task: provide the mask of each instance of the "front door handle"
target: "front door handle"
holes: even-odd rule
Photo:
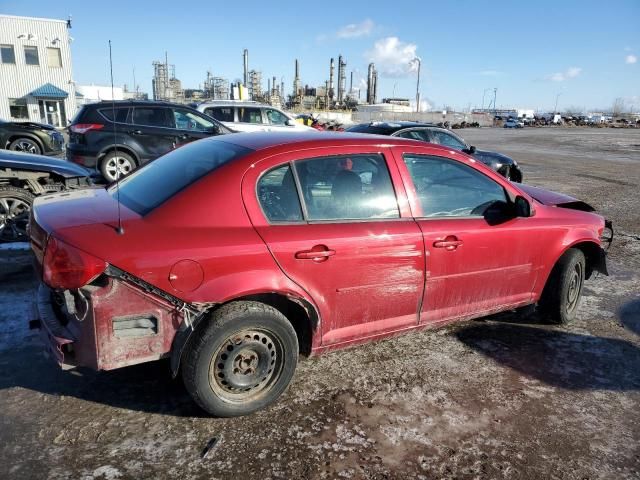
[[[457,249],[458,247],[463,245],[463,242],[453,235],[449,235],[442,240],[438,240],[433,243],[434,248],[444,248],[448,251],[452,251]]]
[[[134,131],[129,131],[130,134],[137,135],[141,135],[144,133],[140,130],[132,130]]]
[[[299,251],[295,253],[295,259],[307,259],[312,260],[316,262],[322,262],[328,260],[328,258],[336,254],[336,251],[328,248],[326,245],[316,245],[309,250],[305,250]]]

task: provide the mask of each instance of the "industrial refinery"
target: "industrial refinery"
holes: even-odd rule
[[[263,75],[261,71],[250,68],[248,49],[244,49],[242,55],[243,75],[241,81],[233,82],[222,76],[218,76],[207,70],[203,83],[196,88],[185,88],[177,77],[175,64],[169,63],[167,52],[163,61],[153,61],[154,75],[152,81],[153,99],[182,103],[192,103],[215,100],[251,100],[293,110],[310,110],[314,109],[333,110],[354,110],[358,105],[367,104],[372,105],[377,103],[378,73],[373,62],[368,65],[366,92],[354,87],[354,71],[349,72],[349,86],[347,90],[347,60],[340,54],[337,58],[337,63],[334,58],[329,58],[328,75],[323,85],[303,84],[300,74],[300,60],[294,59],[294,78],[291,90],[287,91],[283,80],[278,81],[278,76],[274,75],[266,78],[266,90],[263,84]],[[394,99],[396,105],[409,105],[408,99]]]

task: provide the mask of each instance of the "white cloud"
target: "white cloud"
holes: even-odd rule
[[[375,63],[377,70],[387,76],[394,77],[401,77],[417,70],[416,53],[417,45],[403,42],[397,37],[387,37],[376,41],[372,49],[366,52],[365,55],[369,61]]]
[[[625,57],[625,63],[628,64],[634,64],[636,63],[638,59],[637,56],[630,54]]]
[[[566,71],[562,72],[557,72],[546,76],[545,79],[556,82],[560,82],[577,77],[582,71],[582,69],[578,67],[569,67]]]
[[[484,70],[479,72],[479,75],[486,76],[497,76],[502,75],[503,72],[495,70]]]
[[[341,39],[358,38],[356,37],[367,36],[371,33],[375,26],[374,22],[370,19],[366,19],[359,23],[355,23],[349,24],[343,27],[336,32],[336,37]]]

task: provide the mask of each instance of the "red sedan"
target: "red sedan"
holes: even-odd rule
[[[512,183],[465,154],[443,147],[405,139],[353,134],[290,134],[256,133],[210,138],[179,148],[132,173],[118,185],[42,197],[35,201],[31,223],[31,242],[43,282],[37,300],[41,331],[53,356],[64,367],[84,366],[108,370],[169,357],[173,376],[181,372],[188,391],[202,408],[217,416],[243,415],[274,402],[291,381],[300,354],[307,356],[408,331],[537,304],[551,322],[568,322],[575,316],[584,282],[594,271],[607,272],[601,241],[606,221],[585,204],[566,196]]]

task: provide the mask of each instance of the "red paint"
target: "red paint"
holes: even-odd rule
[[[217,137],[203,142],[232,142],[256,150],[210,173],[143,217],[122,207],[124,235],[117,235],[117,204],[113,197],[102,189],[38,198],[33,211],[32,242],[38,264],[42,264],[47,233],[188,303],[219,304],[253,294],[276,293],[312,306],[319,321],[311,339],[314,353],[446,322],[475,317],[536,302],[554,264],[566,249],[584,241],[600,246],[599,233],[605,223],[600,215],[546,205],[530,197],[527,187],[520,188],[465,154],[442,147],[391,137],[345,134],[280,134],[271,132]],[[347,222],[318,222],[269,225],[256,196],[256,182],[269,169],[288,162],[320,156],[362,154],[379,154],[385,157],[398,202],[400,218]],[[183,317],[164,301],[130,284],[110,279],[106,285],[84,287],[91,303],[91,315],[84,322],[69,321],[77,363],[106,370],[159,358],[170,352],[173,337]],[[417,194],[401,155],[406,153],[442,156],[469,165],[502,186],[511,198],[522,196],[530,202],[534,216],[516,218],[491,226],[482,217],[422,219]],[[113,319],[152,314],[158,321],[158,332],[154,336],[129,339],[118,338],[113,331]],[[545,200],[564,198],[550,193]],[[535,198],[542,198],[544,191],[535,190]]]

